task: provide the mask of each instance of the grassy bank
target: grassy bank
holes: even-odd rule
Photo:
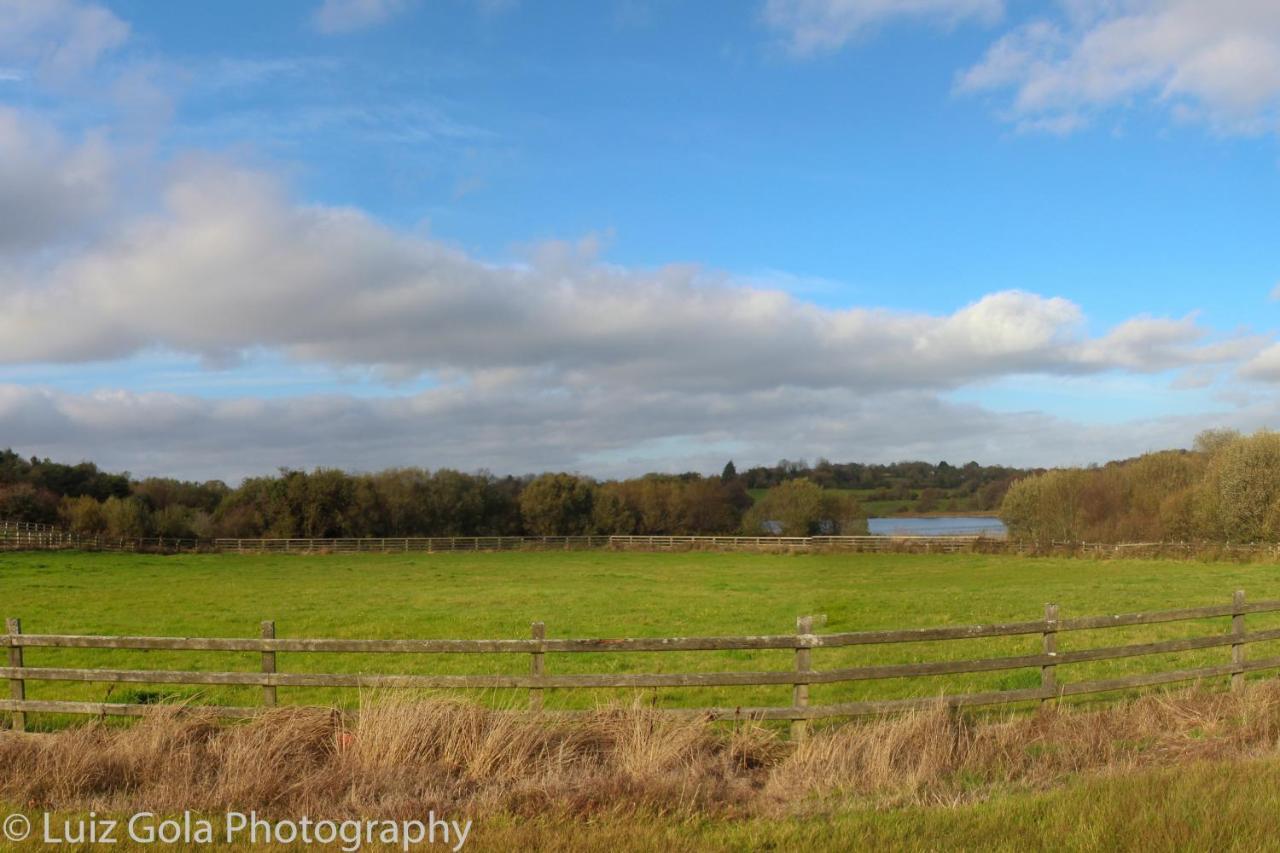
[[[656,821],[628,816],[606,816],[584,825],[551,818],[524,822],[508,821],[478,826],[468,850],[552,849],[572,851],[615,850],[710,851],[798,850],[817,851],[877,850],[925,851],[972,850],[1021,852],[1030,850],[1089,851],[1280,850],[1274,821],[1280,807],[1280,759],[1269,759],[1202,762],[1174,768],[1111,774],[1074,780],[1048,792],[1006,794],[976,804],[875,810],[843,809],[798,818],[731,821],[695,818]]]
[[[221,725],[197,713],[160,712],[127,729],[91,724],[50,735],[0,734],[0,802],[20,805],[27,813],[126,815],[141,810],[167,815],[254,811],[269,819],[414,819],[431,812],[475,824],[466,849],[648,850],[1037,849],[1093,850],[1274,849],[1274,816],[1280,803],[1280,685],[1271,681],[1235,695],[1188,692],[1148,697],[1095,710],[1047,709],[1037,714],[981,721],[955,717],[941,709],[825,730],[798,746],[756,726],[720,729],[695,720],[675,720],[643,708],[612,709],[570,720],[495,713],[464,703],[373,700],[349,723],[321,710],[283,710],[246,725]]]

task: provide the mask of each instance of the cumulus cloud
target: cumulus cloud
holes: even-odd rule
[[[78,232],[80,227],[108,208],[111,198],[113,157],[101,136],[90,135],[78,144],[69,143],[52,126],[0,106],[0,201],[0,259],[8,251],[34,248],[61,241]]]
[[[62,81],[78,75],[91,68],[106,54],[122,45],[129,37],[130,27],[104,6],[73,0],[0,0],[0,64],[25,66],[32,65],[43,76],[54,81]]]
[[[405,9],[407,5],[407,0],[325,0],[313,15],[313,24],[321,32],[328,34],[344,33],[366,28],[383,23]]]
[[[1097,339],[1083,334],[1081,308],[1068,300],[1020,291],[994,292],[949,314],[935,315],[859,307],[834,310],[697,267],[621,268],[567,247],[546,247],[525,264],[495,266],[433,239],[396,233],[356,210],[294,204],[274,181],[261,174],[210,161],[191,161],[176,169],[161,213],[122,226],[119,233],[36,274],[0,276],[0,363],[75,362],[122,358],[157,346],[226,364],[248,349],[267,348],[302,362],[375,368],[390,376],[465,376],[495,383],[533,375],[575,388],[605,384],[639,389],[752,390],[785,386],[873,390],[896,387],[941,388],[1008,373],[1083,373],[1110,369],[1157,370],[1236,357],[1255,342],[1206,343],[1192,320],[1139,319]]]
[[[872,27],[895,18],[921,19],[950,25],[965,19],[995,20],[1003,13],[1003,0],[766,0],[763,15],[766,24],[781,33],[792,51],[800,55],[809,55],[836,50]]]
[[[1280,382],[1280,344],[1273,344],[1246,361],[1239,369],[1238,373],[1242,378],[1267,382]]]
[[[1062,20],[1038,19],[1016,28],[994,44],[979,63],[962,74],[958,86],[963,92],[1012,91],[1011,115],[1022,127],[1063,132],[1080,126],[1099,110],[1144,99],[1167,108],[1179,119],[1200,118],[1226,130],[1280,130],[1280,5],[1270,0],[1119,0],[1068,0]]]
[[[1081,354],[1082,361],[1140,372],[1153,372],[1200,364],[1225,363],[1251,357],[1267,346],[1266,338],[1254,335],[1242,335],[1215,342],[1205,342],[1206,331],[1196,324],[1193,316],[1177,319],[1144,317],[1126,320],[1099,339],[1082,345]]]

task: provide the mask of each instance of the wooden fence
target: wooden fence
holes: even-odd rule
[[[663,551],[711,550],[724,551],[881,553],[885,552],[1014,554],[1028,556],[1084,556],[1182,559],[1215,555],[1231,559],[1267,558],[1280,560],[1280,543],[1150,542],[1112,543],[1022,540],[987,534],[927,536],[905,535],[784,537],[780,536],[652,535],[405,537],[329,538],[318,537],[183,539],[160,537],[138,538],[81,535],[47,525],[0,521],[0,550],[71,550],[161,553],[199,552],[254,553],[343,553],[450,552],[605,549]]]
[[[985,534],[824,536],[788,537],[783,536],[635,535],[377,538],[272,538],[216,539],[206,545],[211,550],[230,553],[290,553],[421,552],[602,549],[664,551],[708,550],[729,551],[883,553],[892,552],[933,553],[1002,553],[1024,555],[1127,557],[1182,559],[1216,553],[1229,558],[1269,557],[1280,560],[1280,543],[1149,542],[1117,543],[1021,540]]]
[[[592,535],[578,536],[323,538],[276,538],[214,539],[214,550],[233,553],[309,552],[353,553],[358,552],[422,552],[615,549],[624,550],[694,550],[793,551],[829,550],[871,552],[909,549],[933,552],[957,552],[969,550],[981,536],[821,536],[799,537],[767,536]]]
[[[173,553],[178,552],[211,551],[234,553],[345,553],[444,552],[613,549],[620,550],[677,550],[796,551],[829,550],[868,552],[909,550],[944,553],[972,550],[975,541],[995,542],[990,536],[966,535],[928,536],[816,536],[808,537],[669,535],[499,536],[323,538],[319,537],[190,539],[158,537],[136,538],[81,534],[48,525],[0,521],[0,550],[75,550]]]
[[[54,525],[30,522],[6,520],[0,519],[0,538],[23,533],[39,534],[60,532],[61,528]]]
[[[78,534],[46,525],[31,525],[31,530],[0,524],[0,551],[49,550],[102,551],[148,553],[175,553],[213,550],[211,542],[207,540],[155,537],[136,538]]]
[[[642,688],[791,686],[792,704],[781,707],[717,707],[667,710],[719,720],[789,720],[798,736],[808,720],[895,712],[943,704],[956,707],[1041,701],[1149,686],[1229,677],[1233,689],[1241,688],[1246,673],[1280,668],[1280,656],[1247,660],[1244,649],[1252,643],[1280,640],[1280,628],[1246,631],[1246,615],[1280,612],[1280,600],[1248,603],[1240,590],[1223,605],[1153,612],[1062,618],[1057,605],[1046,605],[1042,619],[1011,623],[814,634],[814,616],[799,617],[794,634],[747,636],[598,639],[547,638],[544,623],[535,622],[529,639],[481,640],[454,639],[396,640],[298,639],[277,637],[274,622],[262,622],[260,637],[216,638],[23,634],[19,619],[9,619],[0,643],[8,649],[8,667],[0,667],[0,678],[9,680],[9,699],[0,700],[0,711],[12,712],[14,728],[24,729],[28,712],[138,716],[153,706],[141,704],[26,699],[26,684],[33,681],[106,683],[257,686],[262,690],[260,707],[213,706],[228,717],[248,716],[277,703],[277,688],[330,688],[505,689],[528,690],[530,710],[542,710],[544,691],[604,688]],[[281,672],[277,653],[356,653],[528,655],[528,675],[393,674]],[[792,650],[795,665],[787,670],[668,673],[555,674],[549,655],[589,653],[688,652],[730,650]],[[205,671],[26,666],[23,652],[32,648],[246,652],[258,654],[257,671]],[[1039,685],[1019,689],[810,705],[809,686],[1025,669],[1039,670]],[[815,655],[827,649],[872,645],[950,641],[1040,635],[1040,653],[1000,657],[815,669]],[[1074,632],[1217,618],[1230,619],[1226,632],[1118,646],[1059,650],[1059,637]],[[1219,664],[1074,682],[1063,679],[1062,668],[1068,665],[1215,648],[1229,649],[1229,657]]]

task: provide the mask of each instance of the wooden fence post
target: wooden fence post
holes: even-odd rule
[[[20,701],[25,700],[25,681],[21,678],[10,678],[10,699]],[[23,647],[19,645],[10,645],[8,656],[9,666],[13,668],[20,668],[24,667],[23,658]],[[24,711],[14,711],[12,715],[12,725],[14,730],[19,732],[26,731],[26,715]],[[21,623],[19,618],[7,618],[6,623],[7,633],[12,637],[21,634]]]
[[[1245,645],[1241,642],[1231,644],[1231,661],[1233,668],[1231,678],[1231,689],[1238,692],[1245,687],[1245,675],[1243,667],[1245,660]],[[1245,616],[1243,609],[1245,602],[1245,591],[1237,590],[1233,594],[1232,634],[1238,639],[1243,639],[1245,632]]]
[[[801,637],[813,634],[813,616],[799,616],[796,622],[797,643],[794,657],[796,673],[808,673],[811,669],[811,651],[807,646],[801,644]],[[793,708],[806,708],[809,704],[809,684],[796,682],[793,686]],[[791,738],[797,741],[805,739],[807,731],[807,721],[803,719],[793,719],[790,729]]]
[[[276,653],[272,651],[262,651],[261,656],[261,672],[268,674],[276,674]],[[272,707],[277,706],[277,688],[273,685],[263,685],[263,702],[265,706]],[[261,639],[275,639],[275,624],[273,620],[266,620],[261,623]]]
[[[1050,603],[1045,605],[1044,615],[1046,627],[1043,633],[1043,653],[1047,656],[1056,656],[1058,651],[1057,640],[1057,632],[1059,616],[1059,605]],[[1041,667],[1041,687],[1049,694],[1042,698],[1042,705],[1053,700],[1056,696],[1057,685],[1056,678],[1056,664],[1050,664]]]
[[[540,621],[536,621],[531,624],[531,635],[532,639],[539,642],[537,650],[531,653],[530,662],[530,676],[537,678],[544,675],[544,655],[540,641],[545,640],[545,624]],[[530,688],[529,697],[529,706],[531,711],[541,711],[543,707],[543,691],[541,687]]]

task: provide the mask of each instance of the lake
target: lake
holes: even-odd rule
[[[868,518],[869,532],[873,535],[896,536],[934,536],[979,534],[998,537],[1004,537],[1007,531],[1004,525],[998,518],[986,516],[939,516],[935,517],[906,517]]]

